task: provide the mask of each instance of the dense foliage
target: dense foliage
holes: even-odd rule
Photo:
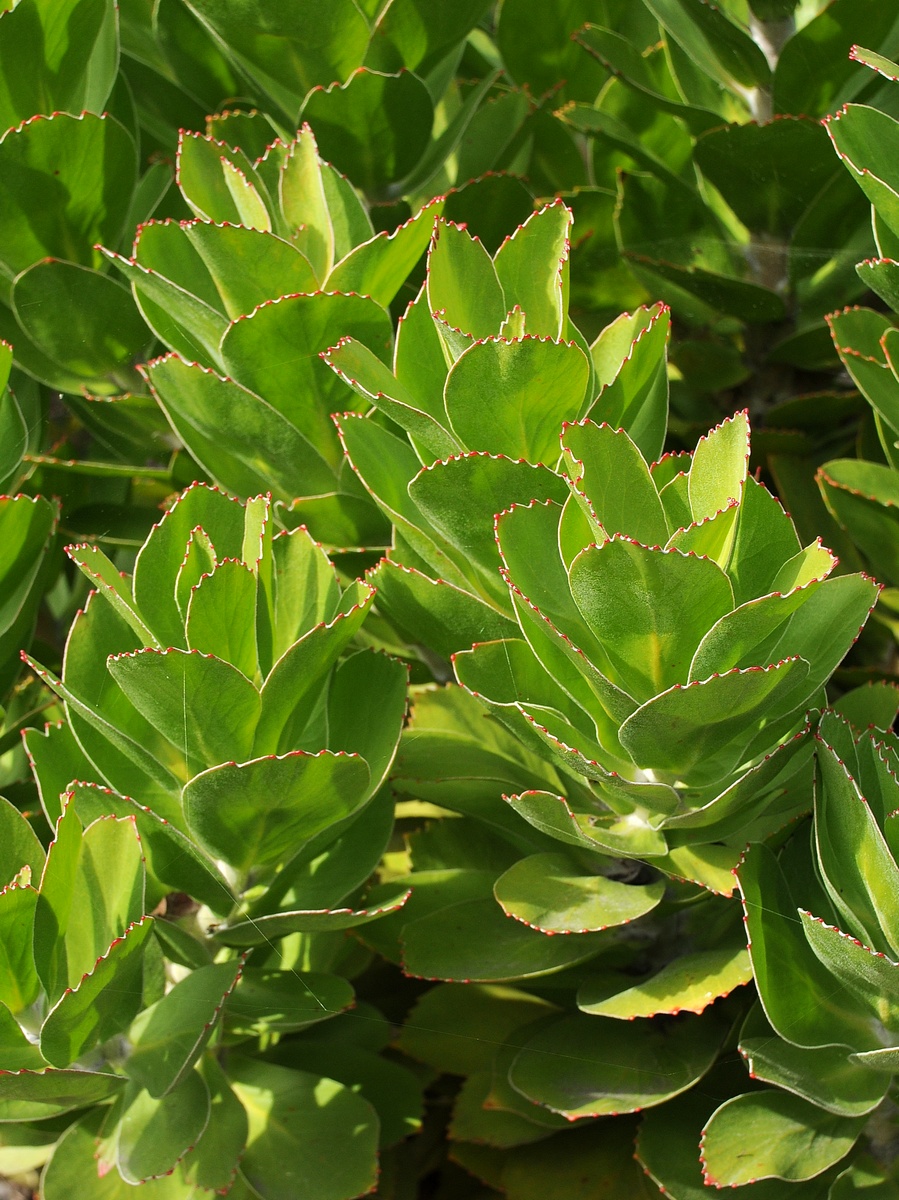
[[[899,14],[876,0],[457,0],[17,0],[0,12],[0,482],[0,1024],[0,1172],[50,1200],[74,1197],[248,1200],[698,1198],[727,1186],[754,1200],[887,1200],[899,1193],[899,741],[891,730],[899,705]]]

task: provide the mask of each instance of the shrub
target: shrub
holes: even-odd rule
[[[895,1192],[896,894],[895,472],[897,468],[895,83],[899,20],[878,0],[593,0],[288,4],[226,0],[21,0],[0,16],[0,276],[0,479],[11,496],[0,499],[0,787],[0,1172],[41,1172],[42,1197],[124,1197],[136,1183],[161,1200],[304,1200],[616,1196],[694,1198],[707,1186],[800,1200]]]

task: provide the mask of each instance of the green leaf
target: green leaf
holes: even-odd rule
[[[249,313],[261,303],[280,296],[317,290],[318,281],[307,258],[293,245],[269,232],[256,228],[210,223],[199,220],[165,227],[182,233],[195,249],[208,271],[218,293],[225,315],[230,319]],[[139,252],[148,227],[144,227],[137,249],[139,262],[157,269],[152,262],[146,262]]]
[[[49,1063],[62,1068],[74,1062],[99,1042],[105,1041],[126,1028],[142,1003],[143,947],[153,928],[153,919],[145,918],[128,928],[116,939],[90,972],[72,989],[67,989],[48,1013],[41,1028],[41,1053]]]
[[[775,1178],[797,1181],[813,1178],[843,1158],[851,1150],[864,1123],[864,1118],[847,1118],[825,1112],[797,1096],[773,1090],[733,1097],[716,1110],[703,1132],[701,1146],[707,1184],[717,1187],[746,1185],[758,1179]]]
[[[281,911],[234,923],[216,929],[214,937],[224,945],[242,947],[269,945],[275,940],[295,932],[312,933],[353,928],[397,912],[404,907],[411,894],[411,890],[398,891],[393,899],[382,900],[375,906],[355,910],[347,907],[330,909]]]
[[[714,1095],[723,1089],[721,1084],[716,1088],[698,1089],[646,1114],[641,1123],[637,1141],[637,1159],[655,1183],[680,1200],[707,1200],[710,1191],[706,1186],[699,1151],[700,1134],[717,1104]],[[751,1184],[743,1194],[757,1200],[818,1200],[827,1195],[832,1173],[804,1184],[767,1179]],[[722,1080],[724,1090],[732,1090],[731,1078]]]
[[[0,1059],[4,1070],[39,1069],[47,1065],[39,1049],[28,1038],[9,1008],[4,1005],[0,1010]],[[0,1163],[4,1158],[1,1151],[7,1147],[3,1145],[0,1149]],[[4,1131],[0,1130],[0,1142]],[[56,1140],[52,1136],[49,1140]]]
[[[359,754],[365,759],[371,774],[369,795],[378,790],[386,780],[394,758],[406,716],[407,702],[408,667],[405,663],[375,650],[362,650],[344,659],[336,669],[330,685],[328,697],[328,749],[332,751]]]
[[[670,311],[661,303],[649,308],[640,308],[633,315],[625,314],[602,332],[590,348],[600,388],[598,396],[588,414],[596,423],[607,422],[613,429],[624,428],[648,462],[662,454],[668,415],[668,384],[665,354],[670,331]]]
[[[420,995],[404,1023],[397,1040],[398,1047],[406,1054],[439,1072],[465,1076],[489,1069],[498,1047],[507,1045],[516,1033],[543,1017],[550,1016],[557,1011],[551,1003],[528,992],[500,985],[443,983],[430,988]]]
[[[520,1147],[548,1137],[548,1130],[528,1120],[517,1113],[486,1106],[491,1094],[492,1072],[483,1070],[466,1078],[456,1096],[451,1122],[448,1127],[448,1135],[452,1142],[470,1142],[502,1149]]]
[[[316,625],[328,620],[337,609],[340,596],[340,590],[333,565],[327,555],[306,530],[301,527],[274,537],[272,544],[274,567],[274,641],[272,653],[275,661],[300,638]]]
[[[869,401],[880,416],[893,428],[899,423],[899,407],[894,373],[890,368],[889,346],[891,325],[885,315],[865,308],[855,307],[831,315],[827,320],[833,342],[845,367],[862,393]]]
[[[718,188],[731,208],[747,228],[777,237],[788,237],[810,204],[835,173],[832,149],[819,122],[806,117],[792,116],[773,121],[763,126],[752,123],[727,125],[704,133],[696,142],[695,158],[705,178]]]
[[[580,1127],[558,1133],[550,1140],[518,1148],[506,1161],[502,1173],[502,1184],[516,1200],[539,1200],[550,1193],[557,1200],[579,1200],[579,1194],[603,1196],[607,1200],[650,1200],[652,1184],[646,1180],[632,1154],[633,1125],[625,1119],[585,1123]]]
[[[774,77],[774,111],[784,113],[807,113],[814,117],[823,117],[844,101],[852,98],[869,83],[869,75],[857,69],[851,49],[853,42],[866,46],[880,48],[886,53],[894,53],[894,14],[877,5],[860,8],[850,0],[837,0],[796,32],[782,49]]]
[[[603,994],[596,995],[589,981],[581,986],[578,993],[578,1008],[595,1016],[613,1017],[622,1020],[653,1017],[662,1013],[677,1014],[683,1012],[700,1013],[720,997],[728,995],[734,988],[749,982],[753,975],[747,951],[741,947],[716,949],[684,954],[662,968],[659,972],[624,990],[611,995]],[[600,993],[609,991],[602,981]]]
[[[415,1074],[402,1065],[355,1046],[329,1040],[316,1042],[313,1034],[284,1047],[278,1058],[283,1063],[313,1074],[323,1074],[351,1088],[373,1106],[379,1118],[381,1148],[396,1144],[421,1128],[422,1086]]]
[[[213,1056],[205,1056],[199,1068],[210,1093],[210,1119],[198,1143],[182,1162],[180,1173],[184,1179],[201,1189],[219,1191],[224,1188],[230,1189],[236,1178],[239,1160],[245,1148],[248,1131],[247,1114],[229,1084],[226,1076]]]
[[[452,10],[435,9],[421,0],[401,0],[397,5],[375,5],[381,9],[367,57],[367,64],[374,67],[383,64],[383,69],[395,69],[398,61],[423,77],[460,43],[477,23],[487,7],[483,0],[467,0]]]
[[[894,233],[899,233],[899,179],[894,164],[884,149],[896,135],[897,122],[885,113],[867,105],[847,104],[837,113],[827,118],[825,122],[826,128],[837,152],[853,177],[877,209],[878,215]]]
[[[561,81],[566,81],[568,91],[583,99],[594,99],[607,76],[598,65],[589,61],[571,41],[571,35],[596,12],[596,5],[571,0],[550,9],[542,9],[531,0],[506,0],[499,12],[496,42],[506,69],[517,84],[528,85],[534,96],[541,96],[549,89],[556,89]],[[535,39],[532,32],[536,22],[541,21],[541,38]]]
[[[204,1132],[210,1117],[210,1099],[208,1087],[198,1072],[189,1071],[179,1086],[157,1100],[133,1082],[128,1083],[111,1114],[119,1116],[115,1136],[115,1159],[119,1172],[126,1183],[137,1184],[170,1172],[196,1143]]]
[[[770,666],[731,670],[723,675],[682,686],[678,684],[641,706],[623,725],[620,732],[622,743],[636,762],[647,768],[680,778],[694,786],[716,782],[738,766],[751,738],[775,717],[792,711],[805,695],[803,685],[808,675],[808,662],[796,656]]]
[[[658,905],[664,892],[664,882],[659,880],[643,885],[626,884],[600,874],[584,873],[572,859],[561,853],[546,853],[522,858],[499,877],[494,887],[494,894],[503,911],[529,927],[544,933],[584,933],[626,924],[650,911]]]
[[[817,957],[832,974],[838,980],[852,993],[886,1026],[894,1028],[899,1020],[899,966],[880,952],[872,950],[835,926],[827,924],[824,920],[800,909],[800,914],[806,939]]]
[[[220,341],[227,327],[227,318],[197,297],[164,276],[109,250],[103,250],[104,254],[131,283],[135,300],[145,321],[161,341],[190,361],[196,360],[209,368],[215,367],[221,370]]]
[[[788,881],[774,855],[766,846],[756,845],[744,858],[739,868],[738,880],[744,903],[753,971],[766,1016],[778,1035],[795,1045],[809,1047],[837,1045],[872,1049],[877,1041],[864,1010],[820,963],[804,936]]]
[[[314,1075],[252,1060],[234,1058],[228,1068],[235,1091],[247,1110],[250,1126],[248,1147],[240,1168],[251,1185],[264,1200],[292,1200],[299,1195],[315,1196],[317,1200],[348,1200],[373,1188],[377,1179],[378,1120],[370,1104],[341,1083]],[[339,1144],[339,1156],[332,1151]]]
[[[129,1036],[132,1050],[124,1066],[128,1076],[152,1096],[161,1097],[178,1087],[199,1057],[214,1030],[220,1011],[239,978],[242,959],[202,967],[188,974],[158,1002],[141,1012],[132,1025]]]
[[[343,385],[317,356],[344,336],[354,337],[386,361],[392,345],[392,331],[387,313],[370,298],[320,293],[285,297],[259,306],[251,315],[233,322],[222,339],[221,352],[226,370],[236,381],[261,397],[286,418],[336,470],[341,457],[330,414],[340,407],[344,393]]]
[[[64,549],[67,555],[93,584],[101,589],[108,602],[132,629],[144,646],[157,646],[156,640],[141,618],[133,603],[131,592],[130,580],[119,572],[115,565],[98,546],[88,543],[81,545],[68,546]]]
[[[329,671],[360,628],[371,606],[375,592],[365,584],[357,583],[355,588],[348,589],[341,602],[343,609],[330,622],[317,625],[285,651],[268,676],[262,690],[262,705],[254,748],[255,754],[270,753],[292,749],[301,738],[309,717],[309,701],[314,692],[322,687]]]
[[[745,32],[728,18],[724,12],[696,0],[647,0],[647,5],[668,33],[702,71],[723,86],[739,93],[740,87],[770,86],[771,73],[763,53]]]
[[[146,724],[129,703],[107,705],[117,719],[115,723],[106,714],[84,700],[51,673],[28,657],[22,656],[24,660],[54,692],[65,701],[68,720],[73,729],[77,729],[80,741],[90,747],[92,758],[100,758],[104,768],[103,774],[125,790],[140,791],[168,816],[175,816],[172,801],[173,793],[177,791],[177,780],[153,755],[118,726],[118,719],[133,715],[136,721],[128,722]],[[83,614],[90,621],[89,613],[99,611],[101,597],[93,592],[94,604]],[[77,630],[74,626],[70,633],[69,650],[76,640]],[[153,735],[151,740],[154,744],[157,736],[150,726],[145,726]],[[77,658],[77,651],[70,657]],[[102,664],[94,663],[94,669]]]
[[[664,855],[654,859],[654,865],[668,873],[676,879],[694,883],[716,894],[730,897],[735,887],[734,871],[739,861],[739,854],[732,847],[713,844],[694,846],[689,845],[677,846]]]
[[[590,933],[554,938],[529,928],[520,922],[510,920],[492,897],[452,903],[427,916],[409,920],[403,931],[403,965],[406,972],[417,977],[484,982],[498,982],[546,975],[587,960],[602,952],[608,943],[602,934]]]
[[[189,776],[229,758],[244,759],[250,756],[261,705],[259,692],[239,670],[214,655],[170,649],[165,651],[146,650],[110,658],[109,672],[138,710],[184,755]]]
[[[364,346],[351,338],[345,338],[320,356],[345,383],[407,432],[415,445],[420,447],[430,456],[442,457],[457,453],[463,446],[442,425],[416,406],[415,400],[383,362]]]
[[[118,282],[83,265],[45,258],[16,277],[11,292],[11,303],[18,322],[27,335],[43,353],[70,373],[84,380],[84,387],[98,395],[134,390],[138,381],[132,364],[144,354],[153,340],[127,289]]]
[[[359,815],[338,826],[336,838],[333,829],[327,830],[301,850],[278,875],[264,894],[250,909],[249,918],[261,913],[260,919],[279,910],[319,910],[332,909],[366,882],[377,865],[387,845],[393,825],[395,800],[392,791],[383,787]]]
[[[647,546],[665,545],[669,531],[656,485],[640,452],[626,432],[588,421],[563,426],[562,445],[567,470],[578,499],[581,492],[589,502],[589,516],[594,517],[609,537],[621,533]]]
[[[67,800],[59,820],[41,880],[39,900],[35,914],[34,952],[37,971],[53,1004],[67,987],[76,987],[126,929],[144,915],[144,867],[135,819],[104,818],[89,825],[83,833],[72,799]]]
[[[619,853],[627,849],[640,856],[664,855],[667,849],[664,836],[646,826],[642,828],[632,820],[624,820],[618,825],[614,820],[603,822],[591,815],[574,812],[564,798],[546,791],[532,790],[516,796],[507,796],[508,804],[530,824],[541,832],[567,844],[600,852]]]
[[[115,1095],[126,1083],[120,1075],[75,1069],[71,1070],[56,1070],[49,1068],[42,1071],[22,1070],[0,1074],[0,1122],[41,1120],[97,1103]]]
[[[115,81],[118,64],[118,46],[116,12],[111,0],[67,0],[60,4],[49,4],[42,0],[26,0],[3,14],[0,35],[0,128],[11,128],[36,113],[102,111]]]
[[[713,1021],[693,1016],[682,1016],[667,1024],[640,1022],[623,1025],[619,1022],[580,1014],[563,1017],[536,1034],[519,1051],[509,1074],[512,1085],[526,1097],[568,1117],[609,1115],[651,1107],[681,1093],[701,1078],[713,1063],[725,1031]]]
[[[308,124],[304,125],[285,152],[279,174],[279,191],[282,209],[290,232],[306,255],[320,284],[327,278],[335,259],[335,230],[329,207],[324,175],[314,134]],[[290,290],[316,290],[303,288]]]
[[[893,1184],[886,1170],[869,1157],[862,1156],[860,1161],[841,1171],[833,1185],[828,1200],[844,1200],[857,1195],[859,1190],[867,1190],[871,1200],[887,1200]]]
[[[33,880],[37,882],[44,867],[45,853],[31,825],[25,816],[6,799],[0,795],[0,877],[8,882],[16,876],[24,865],[30,866]]]
[[[363,58],[369,39],[368,23],[358,7],[342,0],[324,12],[310,6],[287,13],[269,0],[252,15],[233,8],[221,0],[192,0],[191,9],[230,49],[230,53],[261,89],[273,98],[292,121],[303,97],[311,87],[346,77]]]
[[[46,556],[53,546],[59,514],[59,502],[37,497],[0,497],[0,533],[3,549],[0,553],[0,576],[3,580],[3,598],[0,604],[0,687],[5,691],[11,686],[19,669],[17,653],[30,638],[42,587],[49,564]]]
[[[844,459],[827,462],[819,470],[817,479],[827,507],[840,524],[851,531],[852,539],[875,566],[878,574],[894,587],[899,581],[899,557],[895,550],[895,472],[883,464]]]
[[[319,973],[248,968],[243,974],[237,987],[228,999],[225,1012],[226,1031],[240,1037],[269,1035],[300,1030],[329,1019],[352,1006],[354,993],[351,985],[343,977]]]
[[[192,835],[212,853],[240,870],[275,864],[326,827],[355,812],[369,790],[370,772],[365,760],[356,755],[296,751],[280,757],[263,757],[239,764],[227,762],[197,775],[185,787],[183,797],[185,816]]]
[[[757,1005],[750,1012],[741,1032],[739,1048],[751,1076],[785,1089],[828,1111],[847,1116],[859,1116],[873,1111],[881,1102],[887,1081],[884,1076],[865,1069],[848,1057],[843,1047],[823,1047],[812,1049],[797,1047],[776,1036]]]
[[[186,202],[197,216],[213,222],[254,225],[253,215],[240,183],[248,184],[254,173],[251,161],[239,149],[233,149],[203,134],[180,130],[179,134],[176,163],[178,185]],[[269,229],[269,215],[259,206],[259,197],[257,192],[255,210],[262,219],[260,228]]]
[[[277,499],[290,500],[299,494],[326,493],[335,487],[334,473],[315,447],[271,404],[234,382],[198,364],[185,362],[174,354],[154,360],[142,369],[152,391],[173,427],[213,478],[224,487],[247,497],[269,489]],[[226,427],[229,432],[228,445],[221,444]]]
[[[871,68],[893,82],[899,74],[899,65],[883,55],[871,50],[866,49],[862,46],[854,44],[850,52],[850,57],[852,61],[858,62]]]
[[[55,1147],[41,1179],[41,1187],[46,1200],[63,1200],[70,1195],[89,1194],[96,1200],[129,1200],[130,1186],[123,1181],[118,1171],[113,1168],[100,1178],[96,1157],[97,1139],[106,1108],[95,1108],[90,1112],[67,1128]],[[150,1200],[188,1200],[192,1189],[184,1183],[179,1173],[142,1184],[142,1196]],[[243,1200],[235,1190],[235,1200]]]
[[[838,913],[854,935],[861,937],[876,950],[899,954],[899,931],[891,898],[899,884],[899,870],[868,803],[834,749],[828,745],[822,732],[817,755],[818,773],[816,783],[815,834],[822,881]]]
[[[589,24],[575,31],[573,39],[615,75],[642,97],[649,97],[654,108],[680,116],[692,134],[696,135],[721,124],[722,118],[717,112],[687,102],[677,85],[666,55],[642,53],[636,45],[619,31],[593,24]]]
[[[899,265],[890,259],[870,259],[856,264],[856,271],[862,281],[892,308],[894,312],[899,311]]]
[[[772,820],[782,816],[786,821],[784,806],[801,802],[808,808],[811,803],[812,773],[812,742],[808,737],[809,727],[805,726],[721,792],[709,799],[705,793],[697,797],[698,808],[687,802],[684,809],[667,818],[665,827],[674,845],[680,840],[677,829],[701,829],[703,838],[724,838],[750,824],[755,813],[771,812]],[[686,845],[677,847],[681,852],[696,853],[701,848]],[[733,881],[728,880],[727,892],[732,891]],[[711,853],[713,847],[705,846],[704,852]],[[691,842],[696,835],[687,833],[687,837]],[[792,793],[798,789],[798,797]]]
[[[640,702],[687,680],[695,648],[707,630],[733,608],[733,594],[727,577],[712,560],[672,550],[651,549],[624,538],[617,537],[601,546],[588,547],[573,562],[570,571],[571,592],[580,611],[603,648],[614,670],[613,681]]]
[[[694,523],[712,517],[734,500],[740,502],[746,477],[749,452],[749,425],[747,413],[743,412],[728,418],[698,442],[688,477],[689,499]]]
[[[351,178],[368,194],[378,197],[387,194],[389,184],[408,175],[419,161],[430,140],[434,114],[430,95],[421,80],[411,72],[403,70],[392,76],[361,67],[352,73],[345,84],[334,84],[311,91],[304,102],[301,117],[313,127],[322,155]]]
[[[495,516],[515,504],[524,504],[534,499],[564,501],[568,491],[558,476],[546,468],[513,460],[505,456],[473,451],[422,469],[408,485],[408,494],[428,520],[461,554],[464,562],[477,570],[480,585],[494,601],[507,610],[509,592],[500,577],[501,560],[497,549],[494,530]]]
[[[31,934],[38,897],[36,887],[10,884],[0,892],[0,983],[0,1002],[13,1013],[19,1013],[35,1001],[40,991],[41,983],[35,965]]]
[[[257,189],[249,174],[231,162],[227,157],[223,156],[221,160],[221,168],[227,189],[231,196],[239,223],[253,229],[267,232],[271,232],[271,219],[261,193],[261,189]]]
[[[99,243],[115,246],[120,242],[136,177],[136,149],[130,134],[114,117],[84,113],[79,116],[60,113],[32,118],[0,139],[0,246],[0,258],[6,265],[8,279],[48,256],[96,267],[102,260],[94,247]]]
[[[391,304],[429,245],[434,217],[439,216],[443,208],[443,199],[438,198],[428,203],[391,233],[385,230],[356,246],[336,264],[327,278],[327,289],[347,293],[355,292],[369,296],[385,308]]]
[[[465,341],[455,336],[453,330],[477,338],[496,337],[507,311],[502,288],[489,255],[478,239],[471,236],[463,228],[438,218],[428,257],[428,271],[426,283],[427,304],[431,312],[441,315],[446,324],[437,327],[444,345],[447,365],[451,365],[461,351]]]
[[[515,505],[499,517],[496,526],[498,543],[505,568],[504,577],[516,588],[513,596],[519,594],[533,607],[536,626],[546,641],[546,622],[551,622],[554,631],[560,631],[587,655],[597,672],[608,668],[605,652],[581,614],[571,595],[567,573],[558,551],[558,531],[562,508],[552,501],[521,506]],[[615,715],[620,720],[632,710],[633,700],[609,683],[607,696],[604,689],[599,692],[601,699],[615,705]],[[544,661],[542,646],[532,639],[533,647],[550,674],[557,674],[553,660]],[[529,622],[521,626],[526,635],[533,634]],[[600,681],[588,675],[591,685],[602,687]],[[516,605],[520,622],[525,611],[520,605]]]
[[[209,575],[204,575],[191,593],[186,622],[186,633],[189,648],[203,656],[217,653],[218,657],[240,671],[250,680],[254,679],[258,666],[255,625],[257,588],[255,575],[244,563],[231,561],[220,562]]]
[[[443,425],[447,420],[443,392],[448,368],[438,327],[431,315],[426,282],[398,320],[393,368],[396,378],[414,398],[416,405]]]
[[[843,694],[832,706],[836,712],[860,730],[886,730],[891,728],[896,715],[894,708],[899,708],[899,691],[891,681],[878,681],[865,683]]]
[[[138,553],[134,566],[133,591],[135,605],[162,645],[183,647],[185,643],[183,618],[176,599],[176,583],[193,531],[199,526],[211,540],[217,560],[240,557],[243,537],[244,509],[239,503],[215,489],[201,483],[190,486],[154,527]]]
[[[73,783],[70,789],[76,811],[84,824],[110,813],[118,818],[132,817],[135,821],[150,872],[169,890],[182,891],[209,906],[213,912],[228,911],[235,901],[230,888],[217,868],[180,830],[160,816],[129,798],[95,784]]]
[[[456,562],[451,549],[443,541],[411,499],[408,492],[408,484],[421,468],[421,462],[406,439],[398,438],[372,420],[366,420],[355,414],[343,413],[335,421],[347,460],[377,504],[395,527],[404,545],[408,545],[416,560],[422,560],[442,578],[464,588],[467,579]]]
[[[732,551],[736,528],[739,520],[739,505],[735,502],[728,505],[725,510],[702,522],[678,529],[666,543],[665,549],[675,549],[709,558],[723,568],[728,564]]]
[[[475,642],[487,641],[514,635],[518,629],[511,622],[472,594],[442,580],[435,580],[422,573],[385,559],[366,577],[378,594],[378,607],[398,630],[402,631],[409,640],[417,641],[447,658],[458,651],[465,650]]]
[[[810,663],[809,675],[804,685],[802,703],[807,703],[817,689],[826,682],[847,653],[867,619],[879,593],[878,585],[868,576],[857,574],[837,576],[824,580],[818,588],[810,589],[805,602],[792,619],[774,648],[775,655],[790,657],[797,654]]]
[[[685,264],[647,257],[635,248],[626,250],[628,265],[638,280],[657,294],[661,293],[694,324],[715,324],[717,313],[725,313],[747,323],[766,323],[783,319],[784,303],[781,297],[769,288],[739,277],[739,267],[729,261],[713,269],[705,265],[694,250],[684,251]],[[647,216],[636,216],[640,208],[653,206],[657,210],[672,207],[677,201],[648,178],[633,175],[626,178],[626,187],[631,203],[620,212],[643,223],[653,219]],[[632,234],[628,229],[626,236],[627,244],[633,247]],[[634,194],[640,191],[646,193],[637,201]]]
[[[490,337],[475,343],[458,358],[448,376],[445,389],[446,411],[454,433],[467,447],[531,461],[553,463],[558,457],[558,434],[561,421],[576,419],[582,408],[590,369],[584,353],[575,344],[526,336],[513,342]],[[483,397],[490,396],[493,402],[488,408]]]
[[[507,309],[515,303],[524,311],[525,333],[556,340],[564,337],[567,321],[567,280],[569,239],[573,216],[562,200],[558,198],[531,215],[523,225],[504,241],[494,258],[494,267],[503,290]]]

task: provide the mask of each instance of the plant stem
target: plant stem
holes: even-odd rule
[[[750,14],[750,35],[763,52],[772,71],[776,68],[783,46],[796,30],[795,19],[792,15],[778,20],[763,20]],[[760,87],[754,90],[750,103],[754,119],[760,123],[770,121],[774,115],[771,89]]]

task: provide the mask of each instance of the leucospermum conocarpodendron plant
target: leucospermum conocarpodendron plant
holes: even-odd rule
[[[661,456],[667,408],[667,313],[660,307],[620,318],[585,352],[565,312],[567,209],[557,203],[535,214],[491,259],[464,231],[438,222],[424,287],[400,324],[393,376],[350,339],[328,352],[326,359],[408,437],[371,418],[344,416],[338,422],[349,461],[396,527],[389,556],[373,572],[383,613],[428,652],[451,656],[459,686],[420,690],[396,767],[398,789],[461,815],[413,835],[400,883],[414,887],[409,906],[359,935],[414,975],[451,981],[422,998],[400,1043],[434,1067],[467,1075],[450,1130],[462,1163],[471,1142],[507,1149],[549,1137],[559,1121],[635,1112],[681,1094],[711,1069],[739,1007],[721,999],[752,975],[732,893],[734,868],[747,841],[767,839],[812,806],[810,711],[826,704],[824,685],[853,642],[877,598],[878,584],[863,575],[835,575],[836,558],[818,541],[802,548],[790,518],[762,484],[748,474],[749,420],[739,413],[701,439],[694,454]],[[472,1034],[488,1012],[511,1040],[494,1054],[448,1056],[444,1034]],[[690,1152],[701,1183],[698,1128]],[[528,246],[528,271],[510,269]],[[487,985],[515,983],[502,997]]]
[[[895,155],[899,142],[899,124],[884,108],[851,102],[827,119],[827,128],[834,147],[848,171],[871,202],[872,225],[878,256],[858,263],[856,271],[865,284],[883,300],[892,313],[856,306],[831,314],[828,319],[834,344],[852,380],[871,406],[877,437],[869,439],[866,453],[854,459],[840,458],[822,464],[817,481],[828,508],[887,586],[883,604],[895,635],[899,560],[895,513],[899,489],[899,338],[894,317],[899,310],[899,264],[899,209]],[[852,57],[892,81],[891,93],[895,95],[899,66],[872,51],[854,47]]]
[[[66,722],[25,735],[47,818],[56,833],[45,858],[27,823],[9,804],[3,808],[4,892],[0,893],[0,942],[11,969],[3,975],[0,1113],[5,1122],[21,1122],[21,1144],[54,1149],[42,1183],[46,1198],[95,1194],[98,1157],[110,1191],[168,1174],[165,1196],[199,1196],[204,1188],[236,1195],[352,1197],[374,1186],[379,1145],[401,1139],[418,1121],[419,1088],[411,1074],[357,1047],[328,1048],[315,1037],[284,1038],[345,1010],[354,1001],[351,977],[366,961],[340,931],[402,905],[405,889],[375,911],[353,901],[386,847],[393,820],[393,800],[383,788],[405,715],[407,670],[394,658],[351,646],[375,595],[361,580],[342,588],[326,555],[302,527],[275,535],[269,497],[239,502],[205,485],[194,485],[175,501],[141,547],[131,576],[120,574],[96,546],[72,546],[67,552],[96,587],[70,630],[60,678],[31,663],[64,704]],[[310,1161],[311,1145],[322,1137],[335,1155]],[[365,1099],[346,1086],[373,1070]]]
[[[813,1180],[846,1158],[864,1129],[877,1156],[889,1167],[896,1130],[888,1112],[871,1116],[890,1090],[899,1060],[897,895],[899,891],[897,742],[893,733],[859,733],[837,712],[826,711],[815,732],[815,793],[813,821],[803,823],[778,855],[765,843],[750,846],[738,871],[760,1003],[749,1012],[740,1033],[739,1048],[754,1078],[776,1086],[746,1091],[717,1107],[699,1097],[682,1105],[679,1118],[694,1134],[702,1127],[702,1160],[707,1183],[738,1187],[755,1179]],[[644,1128],[646,1159],[667,1187],[666,1168],[661,1156],[666,1137],[657,1121]],[[683,1175],[684,1157],[676,1152],[669,1169],[675,1180]],[[847,1179],[842,1190],[830,1195],[855,1194]],[[874,1168],[869,1173],[872,1187],[879,1176]]]
[[[619,347],[652,328],[654,342],[667,335],[667,311],[661,306],[622,319],[592,351],[568,316],[567,289],[571,212],[558,200],[535,212],[491,257],[479,240],[457,225],[437,219],[428,251],[426,280],[400,320],[391,370],[355,338],[345,337],[322,357],[375,410],[373,414],[345,413],[335,419],[349,464],[394,528],[392,552],[370,577],[379,587],[379,606],[404,634],[442,655],[510,630],[513,612],[500,577],[492,530],[493,514],[518,500],[562,498],[560,478],[548,466],[558,457],[557,434],[562,420],[576,420],[591,412],[597,389],[597,368],[620,367]],[[643,422],[645,436],[660,452],[667,422],[667,385],[658,379],[658,362],[644,356],[625,382],[607,390],[604,405],[616,423],[626,417]]]
[[[825,711],[814,733],[814,806],[812,822],[803,822],[780,852],[765,843],[750,846],[737,871],[745,912],[751,961],[759,998],[740,1030],[739,1047],[753,1078],[771,1086],[745,1091],[721,1104],[699,1096],[676,1101],[663,1122],[650,1115],[641,1131],[637,1150],[653,1176],[675,1196],[683,1181],[699,1182],[696,1160],[681,1150],[701,1133],[701,1171],[707,1185],[739,1187],[760,1179],[791,1181],[795,1195],[818,1186],[821,1195],[836,1176],[830,1195],[850,1195],[866,1186],[892,1192],[895,1129],[888,1097],[899,1061],[899,1023],[896,1018],[899,872],[896,827],[899,796],[895,734],[888,732],[892,713],[885,710],[862,735],[839,712]],[[867,443],[877,457],[829,461],[819,469],[818,482],[828,509],[890,587],[883,598],[889,601],[898,580],[895,548],[896,444],[899,415],[893,324],[884,314],[856,306],[828,316],[834,343],[853,381],[872,406],[877,439]],[[895,121],[877,107],[849,103],[826,123],[835,149],[872,202],[873,231],[881,257],[858,264],[859,277],[897,311],[894,255],[899,233],[895,203],[895,174],[887,148],[897,142]],[[856,46],[852,57],[895,80],[899,66]],[[876,1161],[845,1166],[858,1145],[872,1149]]]
[[[108,254],[129,280],[145,320],[171,352],[142,368],[144,375],[177,435],[214,481],[241,496],[270,491],[291,526],[307,522],[320,540],[337,547],[385,546],[390,529],[345,462],[329,415],[339,404],[343,388],[317,355],[343,335],[352,335],[379,361],[389,362],[394,335],[387,307],[426,248],[440,200],[427,206],[392,233],[375,234],[366,207],[349,181],[319,158],[313,133],[306,125],[290,143],[275,139],[255,158],[213,136],[182,132],[177,159],[177,184],[196,219],[151,221],[139,227],[131,258]],[[222,121],[221,135],[242,142],[255,121]],[[268,138],[273,128],[257,115]]]

